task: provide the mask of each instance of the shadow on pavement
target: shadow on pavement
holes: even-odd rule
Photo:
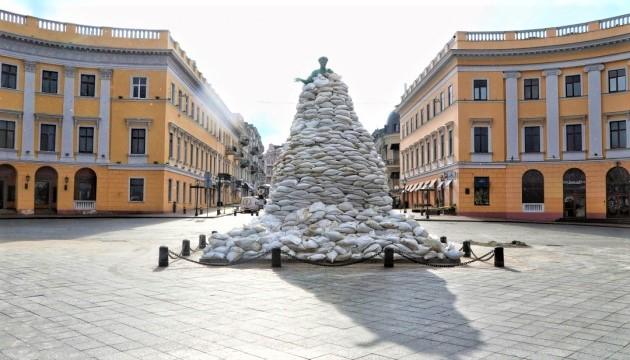
[[[333,305],[342,317],[332,313],[329,318],[312,318],[305,317],[303,321],[315,321],[319,324],[340,329],[333,337],[342,336],[347,342],[346,346],[365,350],[367,354],[373,353],[384,356],[399,354],[402,349],[405,353],[456,359],[482,344],[479,335],[479,331],[469,326],[469,321],[455,307],[456,297],[447,288],[445,280],[428,270],[412,265],[398,265],[393,269],[384,270],[381,264],[370,263],[347,267],[325,268],[289,265],[275,272],[281,279],[313,294],[322,302]],[[359,325],[364,330],[351,328]]]

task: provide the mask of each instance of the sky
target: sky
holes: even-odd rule
[[[480,31],[534,29],[578,23],[630,13],[630,0],[529,0],[525,1],[491,0],[440,0],[436,1],[384,0],[106,0],[0,0],[0,9],[58,21],[101,26],[170,30],[172,36],[196,63],[208,81],[232,112],[240,113],[258,128],[266,148],[269,143],[280,144],[286,141],[302,85],[293,81],[295,77],[306,78],[318,65],[317,60],[321,55],[329,58],[328,66],[341,76],[348,85],[359,119],[369,132],[384,125],[389,114],[399,102],[405,85],[416,78],[456,31]]]

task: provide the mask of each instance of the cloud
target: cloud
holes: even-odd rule
[[[119,27],[169,29],[172,35],[195,61],[213,87],[232,111],[243,114],[245,120],[258,126],[266,146],[269,142],[280,143],[288,136],[301,86],[293,82],[294,77],[307,75],[318,66],[317,57],[325,55],[330,58],[329,66],[343,77],[355,102],[357,114],[368,131],[383,126],[390,112],[400,100],[404,83],[411,83],[457,30],[496,30],[546,27],[580,22],[617,15],[628,11],[628,1],[532,0],[525,2],[483,0],[474,2],[475,6],[469,1],[346,0],[264,1],[242,0],[180,0],[176,1],[154,0],[104,0],[32,0],[28,1],[2,0],[1,8],[60,21]]]

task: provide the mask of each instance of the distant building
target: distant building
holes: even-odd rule
[[[392,112],[389,116],[386,124],[383,128],[375,130],[372,135],[374,139],[376,149],[386,166],[386,174],[390,191],[390,195],[394,201],[394,206],[400,205],[400,200],[401,190],[399,182],[400,174],[399,149],[400,139],[400,118],[397,112]]]
[[[264,155],[265,180],[265,184],[272,184],[273,169],[274,163],[278,160],[283,149],[282,145],[269,144],[268,148]]]
[[[258,187],[264,185],[265,179],[265,171],[263,157],[264,147],[260,136],[255,126],[244,121],[241,125],[239,143],[241,147],[241,151],[242,157],[240,163],[240,170],[241,180],[238,185],[240,186],[242,196],[250,196],[255,195]]]

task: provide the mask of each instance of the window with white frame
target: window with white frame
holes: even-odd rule
[[[582,151],[582,124],[567,124],[565,129],[566,137],[566,151],[575,151],[577,152]]]
[[[95,75],[87,74],[81,74],[80,79],[80,96],[89,97],[95,97],[96,80],[96,76]]]
[[[0,81],[2,88],[17,89],[17,66],[9,64],[2,64],[1,68]]]
[[[15,145],[15,122],[13,121],[0,120],[0,148],[9,149],[14,149]]]
[[[535,100],[539,99],[539,79],[535,78],[533,79],[524,79],[524,99],[527,100]]]
[[[453,85],[449,85],[448,88],[448,106],[452,105],[454,100],[453,87]]]
[[[475,126],[473,132],[474,130],[474,153],[489,153],[489,145],[488,147],[489,141],[489,128],[486,126]]]
[[[141,99],[146,99],[148,91],[147,90],[147,78],[145,77],[133,77],[132,80],[132,98]]]
[[[621,149],[626,148],[626,136],[627,138],[626,131],[627,131],[626,124],[626,120],[622,120],[618,121],[609,121],[609,129],[610,135],[609,139],[610,149]]]
[[[176,101],[176,87],[174,83],[171,83],[170,98],[170,100],[171,104],[175,105]]]
[[[577,74],[579,75],[570,75],[565,77],[565,97],[577,97],[581,96],[581,75]]]
[[[476,101],[483,101],[488,100],[488,84],[487,80],[483,79],[478,79],[473,81],[473,90],[474,94],[473,95],[473,99]]]
[[[146,129],[142,128],[131,128],[131,140],[130,153],[134,155],[142,155],[146,154]]]
[[[56,125],[52,124],[41,124],[40,131],[40,151],[54,152],[56,147]]]
[[[527,126],[523,128],[524,134],[524,153],[540,153],[540,126]]]
[[[442,91],[440,94],[440,112],[442,112],[443,111],[445,107],[444,98],[444,94]]]
[[[129,202],[143,202],[144,198],[144,178],[130,178],[129,183]]]
[[[47,93],[56,94],[58,91],[58,72],[52,71],[42,70],[42,78],[41,89],[42,93]]]
[[[94,127],[79,127],[79,140],[78,149],[79,153],[93,153],[94,133]]]
[[[609,93],[621,92],[626,90],[626,69],[617,69],[615,70],[608,70],[608,87]]]

